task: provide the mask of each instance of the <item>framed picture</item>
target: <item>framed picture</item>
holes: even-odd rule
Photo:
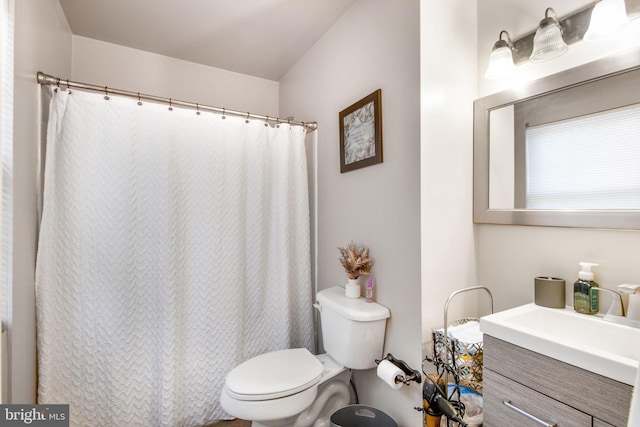
[[[383,162],[382,144],[381,88],[374,92],[339,113],[340,139],[340,169],[342,173]]]

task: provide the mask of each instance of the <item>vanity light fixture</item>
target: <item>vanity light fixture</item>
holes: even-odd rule
[[[533,49],[529,60],[532,62],[543,62],[557,57],[563,54],[568,50],[568,46],[563,39],[562,34],[562,29],[556,15],[554,8],[548,7],[545,12],[545,17],[541,22],[535,34],[533,42]],[[549,16],[551,12],[554,16]]]
[[[627,28],[630,21],[628,17],[624,0],[599,0],[596,3],[591,15],[589,27],[583,38],[585,40],[594,40],[601,39]]]
[[[501,79],[499,73],[493,73],[494,56],[507,58],[499,61],[512,70],[507,72],[501,77],[508,77],[515,69],[508,64],[508,55],[512,55],[512,62],[517,66],[526,62],[542,62],[559,56],[568,50],[568,45],[587,39],[593,39],[603,37],[611,31],[617,32],[626,28],[633,19],[640,18],[640,0],[598,0],[558,19],[555,10],[549,7],[545,12],[545,16],[536,31],[512,40],[506,31],[502,31],[492,51],[485,79]],[[503,40],[503,34],[507,35],[507,40]]]
[[[490,55],[489,64],[484,76],[487,79],[495,80],[509,77],[515,74],[516,68],[513,58],[513,45],[507,31],[502,30],[499,35],[499,40],[494,45]],[[507,38],[503,41],[503,34]]]

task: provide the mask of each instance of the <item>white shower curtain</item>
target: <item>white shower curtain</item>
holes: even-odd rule
[[[57,91],[51,102],[46,155],[44,202],[37,262],[36,285],[39,371],[39,403],[70,403],[71,426],[194,426],[229,417],[218,404],[226,373],[240,362],[263,352],[290,347],[312,347],[312,329],[308,191],[303,127],[296,126],[267,127],[263,122],[180,109],[149,103],[139,106],[133,99],[76,91]]]

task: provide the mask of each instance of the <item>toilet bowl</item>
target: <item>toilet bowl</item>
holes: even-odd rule
[[[350,372],[325,354],[314,356],[306,349],[301,348],[270,352],[251,359],[235,368],[228,374],[221,397],[221,405],[225,411],[241,419],[252,420],[252,427],[269,426],[320,427],[329,426],[329,418],[332,413],[350,403],[350,392],[349,388]]]
[[[275,426],[312,427],[330,427],[330,415],[349,404],[351,395],[349,387],[351,369],[370,369],[376,366],[375,359],[381,357],[387,318],[391,315],[387,308],[376,303],[367,303],[364,298],[346,298],[344,288],[334,287],[318,292],[315,306],[320,312],[323,342],[326,353],[315,356],[304,348],[287,349],[266,353],[248,360],[231,370],[227,376],[220,400],[222,408],[231,415],[238,418],[252,421],[252,427]]]

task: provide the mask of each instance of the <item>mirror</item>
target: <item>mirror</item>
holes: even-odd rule
[[[638,124],[640,119],[640,47],[571,69],[530,83],[525,86],[498,93],[476,100],[474,104],[474,223],[628,229],[640,229],[640,185],[630,188],[626,183],[618,184],[618,177],[611,177],[612,172],[640,183],[640,133]],[[619,140],[624,142],[617,150]]]

